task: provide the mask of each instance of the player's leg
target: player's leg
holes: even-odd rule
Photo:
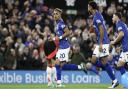
[[[109,45],[108,44],[104,44],[102,47],[104,48],[102,48],[103,50],[104,51],[100,52],[100,56],[103,68],[104,68],[113,82],[112,86],[108,88],[114,88],[119,85],[119,84],[116,78],[115,77],[114,70],[108,62],[109,49]]]
[[[87,70],[91,71],[97,74],[98,75],[99,75],[99,71],[97,70],[96,66],[92,65],[91,63],[87,63],[86,66]]]
[[[84,63],[82,63],[79,65],[73,64],[69,64],[65,63],[64,65],[63,63],[62,70],[80,70],[85,69],[85,67]]]
[[[102,67],[102,64],[100,60],[99,62],[99,53],[100,55],[99,51],[99,47],[100,46],[96,45],[94,50],[93,53],[91,60],[91,62],[94,66],[101,67]]]
[[[105,69],[112,81],[113,80],[114,81],[116,79],[114,73],[114,71],[110,64],[109,64],[107,60],[108,60],[107,57],[108,56],[101,58],[102,65],[104,69],[104,71]]]
[[[117,66],[122,76],[126,71],[124,67],[125,62],[122,61],[118,61]]]
[[[47,74],[47,78],[49,88],[51,85],[52,87],[52,68],[48,66],[47,67],[46,72]]]
[[[84,68],[84,64],[78,65],[74,64],[70,64],[64,63],[62,66],[62,70],[76,70],[83,69]],[[65,49],[63,50],[65,55],[62,59],[63,60],[66,62],[69,62],[69,54],[70,48]]]
[[[58,60],[56,60],[56,65],[55,63],[56,70],[57,80],[57,84],[60,85],[61,83],[61,72],[60,61]]]
[[[122,76],[126,71],[124,67],[125,63],[125,59],[127,59],[127,55],[126,54],[122,52],[120,56],[119,60],[117,64],[117,66],[121,73]]]
[[[61,74],[62,68],[61,68],[63,60],[62,58],[66,56],[65,55],[63,51],[63,49],[58,49],[58,51],[56,55],[56,60],[55,65],[56,69],[57,81],[57,86],[59,87],[63,87],[61,79]]]
[[[61,50],[64,52],[60,52],[63,54],[61,54],[61,58],[60,59],[64,61],[61,66],[62,70],[78,70],[85,69],[85,67],[84,63],[79,64],[81,65],[71,64],[67,64],[68,61],[69,63],[69,54],[70,48],[65,49]]]
[[[47,67],[46,71],[47,75],[48,86],[50,87],[54,87],[55,84],[56,86],[56,69],[54,65],[55,65],[54,60],[52,59],[48,60],[47,61]]]
[[[58,85],[61,84],[61,69],[64,70],[74,70],[83,69],[84,66],[82,65],[69,64],[65,63],[68,62],[69,56],[69,54],[70,48],[66,48],[68,49],[62,49],[58,50],[56,57],[57,59],[56,65],[57,73],[57,83]]]
[[[108,88],[114,88],[119,85],[118,81],[115,76],[114,71],[114,70],[111,66],[106,60],[108,60],[107,57],[104,57],[100,60],[102,60],[103,68],[105,69],[109,76],[112,81],[112,86]]]
[[[57,78],[56,71],[56,67],[52,67],[52,81],[54,85],[55,87],[57,83]]]
[[[57,85],[60,86],[62,85],[61,79],[61,75],[62,67],[64,64],[64,62],[66,62],[65,58],[68,54],[64,52],[66,52],[65,49],[59,49],[56,55],[56,66],[55,64],[56,68],[57,72],[56,70],[57,74]]]

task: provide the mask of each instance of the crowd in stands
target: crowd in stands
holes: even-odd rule
[[[52,12],[54,8],[45,6],[40,0],[1,0],[0,5],[1,3],[0,10],[0,70],[38,70],[45,69],[47,64],[46,61],[45,55],[43,49],[43,45],[46,39],[47,39],[47,35],[49,32],[54,35],[55,29],[55,24],[52,18],[51,13]],[[90,62],[90,59],[92,55],[93,50],[95,46],[96,38],[92,23],[92,16],[86,16],[88,15],[83,16],[77,15],[78,16],[73,16],[69,14],[70,15],[64,15],[66,18],[64,20],[71,32],[71,34],[69,38],[70,44],[71,42],[70,59],[70,63],[78,64],[78,65],[82,62],[86,63]],[[116,36],[113,31],[114,29],[112,22],[112,15],[117,11],[124,11],[122,6],[121,5],[117,5],[113,1],[110,6],[105,7],[101,7],[99,8],[103,15],[106,21],[106,24],[108,28],[108,32],[109,34],[110,40],[113,40]],[[123,19],[127,24],[127,17],[125,13],[126,12],[121,12],[124,13],[123,18]],[[113,52],[114,55],[117,52]]]

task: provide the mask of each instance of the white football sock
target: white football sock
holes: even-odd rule
[[[52,68],[48,67],[47,67],[46,71],[47,75],[48,86],[51,86],[52,84]]]
[[[56,69],[55,67],[52,67],[52,73],[53,77],[52,75],[53,80],[52,78],[54,84],[58,83],[57,82],[57,78]]]
[[[82,69],[80,65],[78,65],[78,69]]]

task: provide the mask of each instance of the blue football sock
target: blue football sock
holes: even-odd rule
[[[111,79],[111,80],[115,80],[116,79],[114,73],[114,71],[111,66],[107,63],[106,65],[103,65],[103,67],[106,71]]]
[[[95,66],[92,66],[89,70],[97,74],[99,74],[99,73]]]
[[[119,66],[119,70],[121,74],[122,76],[126,71],[124,67],[125,66],[121,66],[120,68]]]
[[[57,76],[57,80],[61,80],[61,70],[60,65],[57,65],[56,63],[55,68],[56,66]]]
[[[62,68],[62,70],[78,70],[78,65],[72,64],[64,64]]]

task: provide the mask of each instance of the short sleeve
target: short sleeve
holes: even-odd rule
[[[65,24],[61,24],[61,28],[63,29],[67,26]]]
[[[100,19],[96,19],[96,23],[98,24],[102,23]]]
[[[116,29],[119,31],[121,31],[123,29],[122,26],[120,26]]]
[[[123,25],[120,23],[118,23],[117,26],[117,31],[122,31],[123,29]]]
[[[101,15],[98,13],[97,15],[96,13],[95,20],[96,24],[98,24],[102,23]]]

